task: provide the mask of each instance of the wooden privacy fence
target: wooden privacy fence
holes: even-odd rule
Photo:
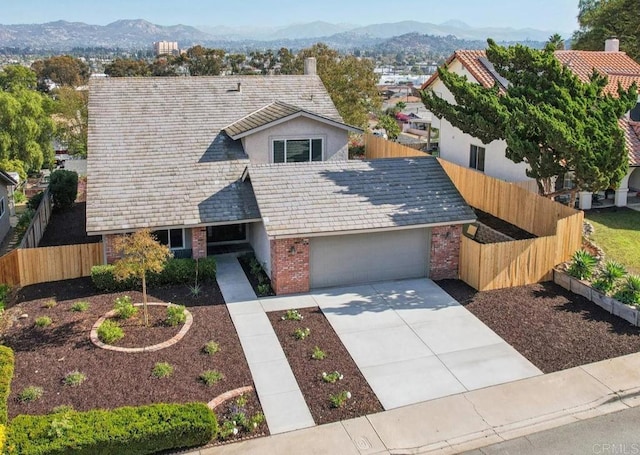
[[[468,204],[502,219],[538,236],[534,239],[490,244],[481,244],[467,237],[462,236],[460,258],[460,278],[477,290],[487,290],[531,284],[552,279],[553,268],[558,264],[569,259],[574,252],[580,248],[582,236],[583,213],[530,192],[521,187],[483,174],[440,159],[441,164]]]
[[[89,276],[94,265],[103,264],[103,254],[102,243],[70,245],[38,248],[18,249],[14,250],[0,258],[0,282],[15,286],[25,286],[40,283]]]
[[[370,134],[364,134],[365,152],[365,158],[368,159],[396,158],[403,157],[424,157],[429,156],[427,153],[393,142],[384,139]]]
[[[48,186],[44,192],[43,197],[29,226],[26,231],[18,248],[36,248],[43,236],[51,216],[52,208],[52,201]]]

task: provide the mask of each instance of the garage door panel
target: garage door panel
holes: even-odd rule
[[[344,285],[396,279],[423,277],[428,276],[430,229],[412,229],[398,231],[311,238],[310,243],[310,276],[312,288]]]

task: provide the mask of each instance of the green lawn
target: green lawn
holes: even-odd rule
[[[629,209],[622,209],[615,212],[609,212],[597,213],[594,211],[589,211],[585,212],[586,219],[593,224],[595,231],[593,238],[594,242],[605,252],[606,259],[614,260],[623,264],[630,273],[640,274],[640,212]]]

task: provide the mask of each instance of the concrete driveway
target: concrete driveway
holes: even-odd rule
[[[319,306],[353,358],[385,409],[391,409],[432,399],[542,374],[542,372],[428,278],[313,291],[310,295]]]

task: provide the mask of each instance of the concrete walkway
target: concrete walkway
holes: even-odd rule
[[[378,284],[322,290],[311,294],[340,338],[383,406],[387,410],[432,399],[543,374],[536,367],[433,282],[427,279],[383,282]]]
[[[238,335],[250,369],[258,396],[271,434],[276,434],[313,426],[315,424],[272,326],[243,271],[236,257],[231,255],[216,256],[217,268],[217,280]]]
[[[362,455],[385,454],[455,454],[571,423],[640,405],[640,354],[630,355],[536,377],[467,392],[359,418],[273,436],[195,451],[191,455],[220,455],[280,453],[347,454]]]

